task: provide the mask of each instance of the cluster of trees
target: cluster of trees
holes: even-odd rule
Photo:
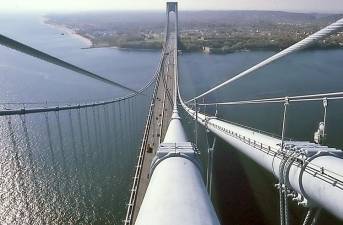
[[[93,47],[109,47],[113,46],[121,48],[125,48],[144,49],[160,49],[162,46],[162,39],[157,38],[153,39],[147,39],[141,36],[127,35],[116,35],[114,36],[110,36],[96,37],[91,39],[92,41]]]

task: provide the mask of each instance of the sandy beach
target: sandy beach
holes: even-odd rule
[[[72,37],[73,38],[77,39],[84,43],[86,48],[92,47],[93,45],[91,40],[85,37],[80,35],[73,30],[65,26],[56,24],[49,23],[49,19],[47,17],[43,16],[42,17],[42,23],[43,23],[54,28],[54,29],[58,29],[60,32],[68,35]]]

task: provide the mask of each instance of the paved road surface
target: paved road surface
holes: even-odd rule
[[[142,202],[149,182],[149,172],[151,163],[155,155],[159,145],[162,142],[169,124],[172,112],[173,106],[174,84],[174,53],[175,39],[170,37],[167,44],[165,58],[164,62],[162,66],[162,71],[158,86],[157,93],[153,110],[153,117],[149,131],[148,140],[148,146],[152,146],[152,152],[146,151],[143,162],[141,175],[140,180],[138,187],[136,201],[133,211],[133,225],[136,219]]]

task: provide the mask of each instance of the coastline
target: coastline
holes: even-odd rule
[[[92,49],[105,48],[109,48],[125,51],[150,51],[148,52],[153,51],[159,51],[162,49],[146,48],[127,48],[115,46],[97,46],[92,44],[92,46],[86,47],[81,48],[84,49]]]
[[[74,30],[63,25],[61,25],[49,22],[49,18],[45,16],[42,16],[42,23],[43,23],[68,35],[76,39],[77,39],[86,45],[86,46],[82,48],[92,48],[93,44],[92,40],[81,35],[74,31]]]
[[[41,19],[42,23],[60,31],[61,32],[66,34],[80,41],[86,45],[80,49],[106,48],[111,48],[126,51],[159,51],[159,48],[151,48],[121,47],[103,44],[99,45],[94,43],[91,38],[82,35],[78,33],[74,30],[62,24],[58,24],[51,22],[47,16],[42,16]],[[240,52],[265,51],[272,51],[277,52],[283,50],[276,48],[261,48],[245,49],[247,48],[227,50],[224,51],[221,49],[212,48],[211,50],[207,52],[203,50],[194,50],[185,49],[181,52],[188,53],[198,53],[214,55],[223,55],[235,53]],[[323,47],[313,46],[306,49],[307,50],[319,50],[338,49],[342,49],[343,46],[337,46]]]

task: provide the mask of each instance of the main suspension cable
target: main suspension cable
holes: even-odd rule
[[[18,51],[42,60],[46,62],[48,62],[72,71],[100,81],[129,91],[131,92],[138,93],[138,92],[117,82],[116,82],[104,77],[79,67],[55,57],[36,49],[24,44],[12,39],[0,34],[0,44],[7,47]]]

